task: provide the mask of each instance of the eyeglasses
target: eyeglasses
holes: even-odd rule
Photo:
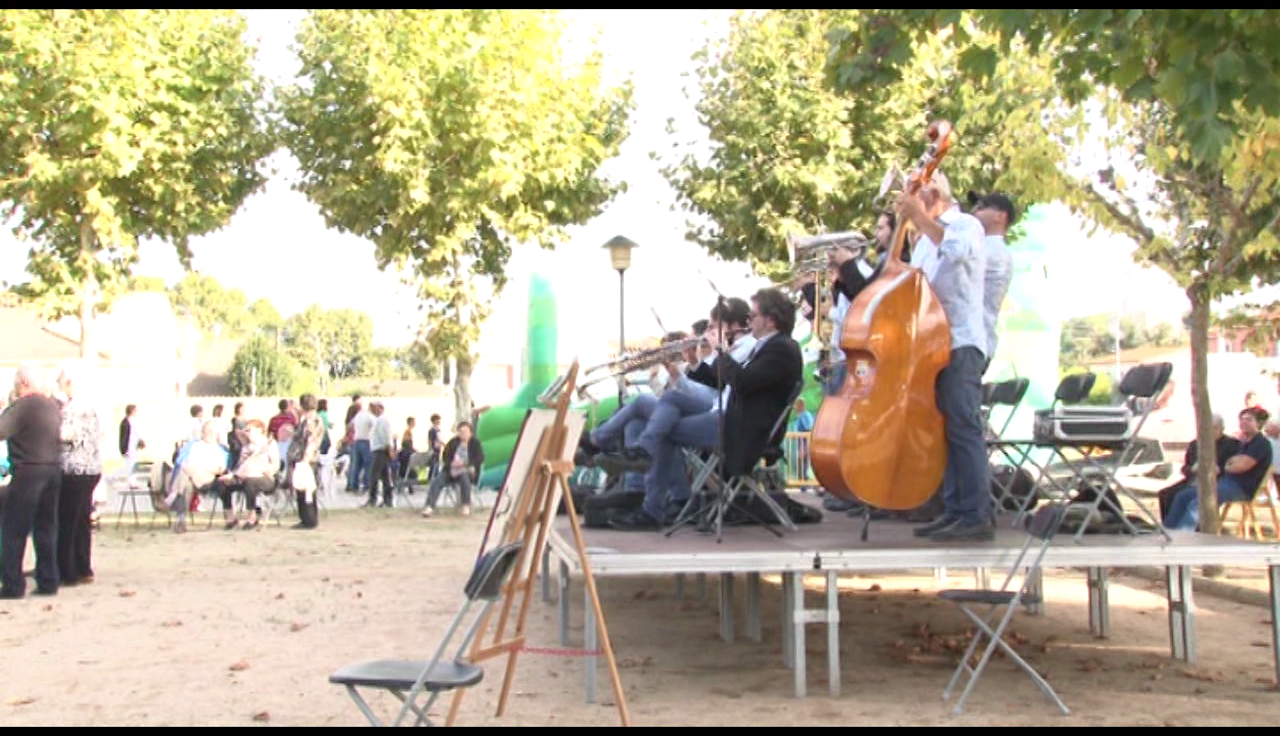
[[[749,319],[754,319],[761,316],[762,315],[758,312],[753,311],[748,314]]]

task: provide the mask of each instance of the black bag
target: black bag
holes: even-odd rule
[[[1035,479],[1025,468],[1000,464],[991,466],[991,491],[993,498],[1003,498],[1002,509],[1008,511],[1017,511],[1023,501],[1029,497],[1025,510],[1029,511],[1035,508],[1039,501],[1039,496],[1034,486]]]
[[[1102,495],[1102,500],[1097,508],[1104,521],[1119,521],[1123,516],[1123,509],[1118,495],[1108,479],[1098,476],[1088,476],[1079,481],[1070,498],[1070,504],[1078,506],[1091,505]]]

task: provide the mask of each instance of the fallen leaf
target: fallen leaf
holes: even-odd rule
[[[321,582],[327,583],[330,582],[330,578],[328,577],[323,577],[322,579],[321,577]]]
[[[1150,679],[1153,681],[1160,681],[1164,679],[1164,674],[1157,673],[1152,675]]]
[[[132,597],[136,595],[136,591],[130,590],[123,590],[119,592],[119,597]]]
[[[1211,673],[1207,672],[1202,672],[1186,669],[1180,669],[1179,674],[1185,678],[1209,682],[1226,682],[1226,677],[1220,672]]]
[[[361,579],[356,579],[358,580],[353,581],[353,584],[359,585],[360,584],[364,584],[365,581]]]
[[[5,701],[5,705],[16,706],[21,706],[31,704],[37,701],[34,697],[19,697],[17,698],[11,698]]]
[[[249,668],[250,666],[249,662],[245,660],[241,660],[229,666],[230,671],[236,672],[243,671]]]
[[[363,596],[362,592],[357,591],[356,594],[356,598],[363,598]]]
[[[290,625],[290,631],[295,633],[301,631],[309,626],[309,624],[299,623],[295,622]]]
[[[286,596],[282,593],[280,593],[275,596],[275,600],[283,600]]]
[[[1099,672],[1104,670],[1100,662],[1094,659],[1088,659],[1080,662],[1079,670],[1086,672]]]
[[[1199,695],[1204,694],[1208,692],[1207,688],[1201,686],[1197,686],[1194,690],[1194,693]]]
[[[42,607],[42,611],[47,612],[49,612],[53,610],[53,606],[51,604],[47,604]]]
[[[164,622],[160,625],[164,628],[174,628],[183,626],[183,622],[178,620]]]
[[[882,590],[882,586],[879,584],[874,584],[869,587],[869,592],[879,592]]]
[[[1264,648],[1268,648],[1271,646],[1269,642],[1255,641],[1251,641],[1250,644],[1251,647]]]
[[[270,716],[268,711],[263,711],[253,715],[251,719],[255,722],[269,722]]]

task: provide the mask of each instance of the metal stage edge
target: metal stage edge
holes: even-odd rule
[[[761,642],[760,607],[761,575],[774,574],[782,576],[784,662],[794,673],[795,697],[807,695],[806,625],[826,624],[828,687],[831,696],[840,695],[838,580],[841,574],[933,569],[938,576],[950,568],[975,568],[981,583],[988,569],[1008,570],[1026,536],[1009,528],[999,529],[995,541],[944,547],[910,536],[913,525],[897,522],[875,522],[870,542],[859,542],[854,521],[836,518],[775,539],[757,526],[727,529],[723,546],[704,535],[690,532],[668,538],[656,533],[584,529],[590,565],[595,577],[675,577],[677,599],[683,595],[686,575],[695,575],[699,596],[705,596],[707,575],[720,576],[720,637],[728,643],[735,636],[734,601],[735,575],[745,575],[746,600],[744,633],[750,641]],[[1174,660],[1196,662],[1192,567],[1205,565],[1260,566],[1268,568],[1274,673],[1280,684],[1280,543],[1261,543],[1189,532],[1171,532],[1171,542],[1157,535],[1091,535],[1077,542],[1065,537],[1057,538],[1041,564],[1044,569],[1086,569],[1090,634],[1106,638],[1110,633],[1107,568],[1152,567],[1165,568],[1170,646]],[[570,578],[582,574],[567,520],[561,517],[555,523],[542,556],[541,579],[544,602],[558,599],[560,645],[569,646]],[[804,578],[809,575],[825,577],[826,591],[821,608],[804,607]],[[596,703],[597,656],[586,656],[585,695],[587,703]],[[583,648],[590,653],[596,648],[594,615],[590,603],[585,604]],[[552,592],[554,578],[559,595]],[[823,526],[822,534],[810,531]]]

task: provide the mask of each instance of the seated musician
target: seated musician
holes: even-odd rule
[[[1198,442],[1194,439],[1189,443],[1184,456],[1184,462],[1181,468],[1181,479],[1158,492],[1157,497],[1161,521],[1168,517],[1169,508],[1175,495],[1189,485],[1194,483],[1198,454]],[[1215,450],[1219,477],[1225,472],[1225,465],[1230,458],[1240,453],[1241,443],[1237,438],[1225,434],[1225,421],[1221,414],[1215,412],[1212,417],[1214,435],[1217,439]]]
[[[826,390],[829,396],[838,393],[847,375],[847,363],[840,345],[843,323],[849,308],[860,292],[879,275],[885,265],[885,255],[891,243],[896,221],[895,213],[891,212],[882,212],[877,219],[875,234],[875,248],[881,259],[874,267],[864,258],[859,257],[855,250],[844,247],[835,248],[830,255],[830,265],[836,273],[835,287],[836,299],[829,315],[832,327],[828,366],[826,372]]]
[[[760,290],[753,298],[748,321],[755,341],[753,349],[740,360],[728,351],[714,362],[718,381],[726,387],[723,420],[716,407],[702,413],[678,418],[664,434],[657,434],[647,427],[638,444],[653,456],[653,463],[646,477],[646,492],[642,507],[632,510],[619,510],[610,517],[610,526],[622,530],[657,530],[667,522],[668,482],[673,468],[684,465],[677,450],[681,446],[710,448],[720,444],[722,422],[734,430],[725,436],[724,473],[729,477],[749,471],[772,439],[769,435],[801,376],[802,359],[799,347],[791,335],[795,322],[795,308],[783,292],[774,288]],[[712,340],[724,340],[717,333]]]
[[[1269,416],[1265,410],[1257,407],[1247,407],[1239,413],[1240,434],[1244,438],[1239,453],[1229,458],[1224,466],[1224,470],[1217,480],[1217,497],[1220,504],[1232,501],[1252,500],[1262,481],[1272,469],[1272,445],[1260,431]],[[1198,523],[1199,505],[1197,484],[1193,481],[1174,495],[1163,523],[1167,529],[1196,530]]]
[[[257,528],[259,521],[256,499],[259,494],[270,494],[275,487],[277,474],[280,468],[280,460],[276,442],[267,437],[265,424],[254,418],[246,423],[247,440],[240,448],[239,459],[232,472],[221,475],[213,482],[213,489],[221,498],[227,530],[235,529],[242,524],[232,502],[232,492],[242,492],[245,497],[245,508],[249,510],[249,520],[243,524],[246,529]]]

